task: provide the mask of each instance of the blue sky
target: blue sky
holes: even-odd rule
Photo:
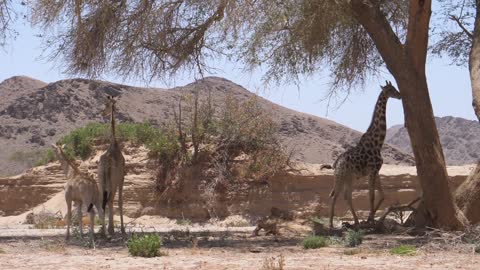
[[[268,99],[289,108],[329,119],[363,132],[368,127],[375,102],[380,90],[380,84],[384,84],[385,80],[391,80],[391,76],[386,72],[382,73],[379,77],[372,78],[363,89],[357,89],[341,107],[327,109],[327,101],[321,101],[328,91],[328,73],[302,79],[299,86],[292,84],[277,85],[267,87],[262,84],[260,72],[252,73],[243,72],[240,65],[229,62],[218,62],[214,66],[222,66],[212,74],[208,74],[227,78]],[[427,77],[435,116],[455,116],[473,120],[476,119],[471,104],[471,92],[468,68],[449,65],[450,59],[429,58],[427,65]],[[11,40],[7,46],[0,53],[0,82],[15,75],[24,75],[47,82],[51,82],[72,77],[62,73],[61,67],[54,63],[49,62],[41,58],[42,50],[40,39],[35,36],[35,32],[27,23],[20,21],[14,27],[19,33],[15,40]],[[387,125],[390,126],[403,123],[403,113],[401,102],[397,100],[391,100],[388,105],[387,112]],[[159,80],[151,82],[148,86],[162,88],[183,85],[192,81],[194,77],[180,76],[167,84]],[[121,83],[140,86],[146,86],[142,81],[123,81],[120,77],[108,76],[100,79]]]

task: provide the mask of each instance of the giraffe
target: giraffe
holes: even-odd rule
[[[59,160],[68,180],[65,186],[65,198],[67,205],[67,225],[66,240],[69,240],[72,213],[71,212],[72,204],[73,200],[77,203],[77,207],[79,220],[79,228],[81,236],[83,237],[82,210],[82,204],[86,206],[90,216],[90,239],[93,244],[94,236],[94,219],[95,213],[92,208],[95,204],[101,220],[104,221],[104,213],[102,208],[101,199],[97,184],[95,180],[87,174],[81,172],[76,164],[69,159],[63,150],[64,146],[62,147],[52,144],[58,160]],[[102,221],[102,233],[105,231],[105,225]]]
[[[352,202],[352,185],[354,180],[365,177],[368,177],[370,211],[368,221],[373,223],[375,214],[384,199],[384,193],[379,178],[379,171],[383,163],[383,159],[381,155],[381,151],[384,141],[386,133],[386,106],[389,98],[401,99],[401,95],[391,83],[387,81],[385,86],[381,86],[382,90],[376,103],[372,119],[369,127],[360,139],[356,146],[347,149],[344,153],[339,156],[332,166],[327,165],[321,166],[324,168],[334,168],[334,186],[330,194],[332,199],[330,209],[330,227],[333,228],[333,220],[335,204],[338,194],[343,191],[344,193],[344,198],[348,203],[354,219],[355,225],[359,224]],[[375,187],[379,192],[379,200],[375,206]]]
[[[109,221],[108,226],[108,232],[111,236],[114,234],[113,213],[114,215],[113,206],[113,201],[118,187],[118,205],[120,214],[121,230],[122,234],[125,234],[125,230],[123,220],[123,187],[125,171],[125,160],[115,136],[115,106],[116,102],[114,98],[110,96],[107,96],[107,101],[105,105],[105,108],[102,113],[103,116],[110,116],[111,124],[111,135],[110,144],[106,152],[102,154],[99,160],[98,171],[98,179],[101,193],[103,197],[102,206],[106,214],[106,206],[108,202]]]

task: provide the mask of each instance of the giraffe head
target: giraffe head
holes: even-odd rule
[[[107,96],[107,100],[106,101],[104,110],[102,112],[102,116],[107,116],[111,114],[114,108],[116,101],[112,96]]]
[[[401,99],[401,95],[396,88],[392,85],[390,81],[386,81],[386,85],[385,86],[381,86],[382,90],[382,91],[386,96],[390,98]]]
[[[66,146],[65,144],[61,145],[51,144],[54,150],[56,159],[60,162],[62,170],[63,170],[65,174],[68,174],[69,168],[67,161],[65,159],[66,155],[64,149],[65,151]]]

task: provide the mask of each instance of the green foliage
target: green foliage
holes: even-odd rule
[[[348,247],[355,247],[361,244],[363,240],[364,234],[365,233],[361,230],[357,231],[353,230],[348,230],[345,236],[345,245]]]
[[[417,251],[416,247],[415,246],[407,245],[402,245],[391,249],[390,252],[390,254],[395,255],[400,255],[404,256],[404,255],[408,256],[415,255]]]
[[[178,149],[178,145],[174,138],[166,135],[159,129],[152,126],[147,122],[143,123],[121,123],[116,125],[116,136],[118,141],[128,141],[137,144],[144,144],[150,151],[151,155],[161,158],[170,158],[175,154]],[[94,144],[108,142],[110,134],[110,129],[109,124],[89,123],[85,127],[79,128],[73,131],[59,140],[59,144],[66,144],[65,152],[72,158],[77,157],[84,159],[88,158],[92,153]]]
[[[315,249],[323,247],[326,247],[328,243],[327,239],[322,236],[308,236],[303,240],[302,244],[305,249]]]
[[[134,235],[128,240],[127,245],[129,253],[133,256],[148,257],[157,257],[163,255],[159,251],[162,244],[160,237],[156,234],[147,235],[141,236]]]
[[[107,141],[108,131],[107,125],[103,124],[95,123],[88,123],[85,127],[79,128],[74,130],[69,134],[60,139],[58,142],[63,145],[64,144],[66,145],[65,152],[70,158],[78,157],[82,159],[86,159],[92,154],[93,148],[93,142],[95,139],[99,139],[103,141]]]
[[[56,157],[54,152],[52,149],[48,149],[44,152],[43,157],[40,158],[35,165],[35,166],[39,166],[44,165],[50,162],[52,162],[56,160]]]

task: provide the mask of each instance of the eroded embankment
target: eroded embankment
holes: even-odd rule
[[[311,164],[301,165],[294,171],[276,176],[265,182],[245,182],[237,185],[238,188],[228,191],[226,195],[213,198],[204,195],[199,188],[201,180],[195,176],[199,174],[193,169],[184,173],[183,180],[173,196],[161,197],[155,186],[156,169],[153,162],[148,159],[145,149],[139,147],[124,152],[127,162],[127,173],[124,186],[124,206],[126,215],[133,218],[143,215],[159,215],[171,218],[181,218],[193,220],[203,220],[213,217],[221,217],[237,214],[255,217],[269,214],[271,207],[293,211],[300,215],[314,215],[328,216],[329,194],[333,184],[332,170],[320,171],[317,165]],[[52,163],[45,166],[34,168],[21,175],[8,178],[0,178],[0,213],[5,216],[18,215],[46,202],[63,190],[63,186],[66,181],[58,163]],[[384,165],[381,172],[381,180],[386,196],[383,206],[412,201],[420,192],[414,167]],[[353,195],[355,208],[361,215],[368,210],[368,194],[367,179],[356,183]],[[468,175],[470,166],[449,168],[451,188],[456,188]],[[95,174],[99,155],[81,164],[83,169],[88,168],[90,173]],[[336,209],[337,216],[348,214],[345,202],[339,198]],[[55,203],[45,204],[45,208],[53,212],[64,211],[63,204]]]

